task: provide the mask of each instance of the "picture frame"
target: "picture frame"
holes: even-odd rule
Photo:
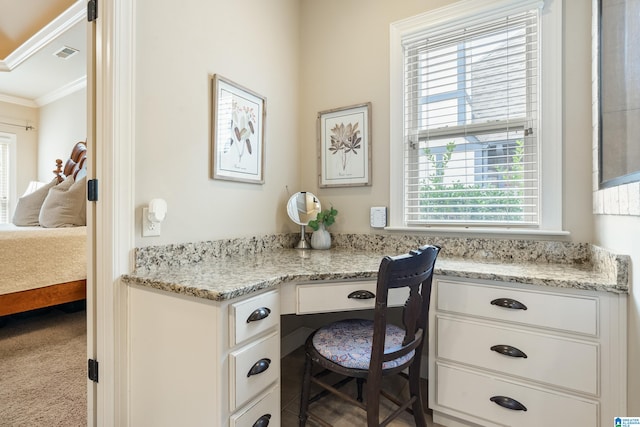
[[[265,131],[266,123],[266,98],[253,91],[215,73],[212,79],[212,178],[216,179],[258,184],[264,184]]]
[[[639,129],[638,112],[640,93],[637,83],[640,77],[638,54],[634,54],[635,50],[627,46],[628,40],[637,40],[639,19],[636,14],[628,12],[638,9],[636,0],[598,0],[593,3],[597,21],[597,36],[593,39],[597,56],[596,80],[597,88],[593,105],[597,107],[598,169],[599,188],[603,189],[640,181],[640,151],[637,141],[637,133]]]
[[[318,159],[319,169],[319,188],[333,187],[364,186],[371,185],[371,102],[322,111],[320,111],[317,116]]]

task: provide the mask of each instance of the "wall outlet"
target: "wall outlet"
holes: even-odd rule
[[[161,223],[157,223],[151,222],[148,218],[148,209],[146,206],[142,211],[142,236],[145,237],[160,236],[161,232]]]
[[[371,207],[370,214],[370,223],[371,227],[376,228],[382,228],[386,227],[387,217],[387,207]]]

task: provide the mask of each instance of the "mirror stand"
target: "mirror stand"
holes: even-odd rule
[[[306,226],[303,224],[300,225],[301,229],[301,235],[300,240],[296,246],[294,247],[297,249],[310,249],[311,247],[309,243],[306,238]]]
[[[291,196],[287,203],[287,212],[291,220],[300,226],[300,240],[295,247],[297,249],[309,249],[312,247],[306,237],[306,230],[305,228],[309,221],[315,219],[321,210],[321,206],[319,201],[316,196],[309,192],[301,191],[303,192],[298,192]]]

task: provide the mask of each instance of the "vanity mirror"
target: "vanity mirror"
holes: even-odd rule
[[[292,195],[288,201],[287,206],[287,212],[291,220],[295,223],[301,226],[301,235],[299,243],[295,247],[299,249],[307,249],[311,247],[306,238],[306,233],[305,228],[309,221],[315,219],[317,215],[321,210],[321,205],[319,200],[313,193],[301,191]]]

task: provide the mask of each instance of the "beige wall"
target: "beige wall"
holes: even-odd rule
[[[0,102],[0,122],[4,122],[18,124],[25,124],[27,121],[37,129],[35,130],[26,131],[24,127],[9,126],[0,124],[0,131],[14,134],[16,135],[17,157],[17,178],[16,189],[18,197],[23,194],[30,181],[37,179],[37,167],[38,145],[39,130],[38,129],[38,109],[11,103]]]
[[[197,241],[267,234],[295,230],[286,215],[287,185],[290,191],[297,191],[300,180],[298,128],[299,122],[298,90],[299,84],[298,57],[299,53],[298,28],[298,0],[239,0],[235,1],[161,2],[142,0],[137,2],[135,58],[136,132],[135,170],[136,246]],[[222,181],[210,179],[211,134],[210,130],[211,76],[215,72],[266,97],[265,183],[261,185]],[[141,238],[141,209],[151,198],[164,198],[168,204],[168,213],[160,237]]]
[[[332,232],[374,232],[369,226],[369,206],[389,204],[389,24],[395,21],[454,2],[447,0],[425,2],[421,0],[276,0],[202,1],[177,4],[141,0],[137,2],[135,68],[136,114],[135,192],[136,210],[136,246],[188,242],[298,230],[288,220],[284,207],[289,191],[308,190],[317,193],[324,205],[332,204],[341,211]],[[570,241],[593,242],[631,255],[635,265],[640,263],[640,248],[628,238],[628,230],[639,228],[638,218],[594,217],[592,210],[591,181],[591,4],[583,0],[565,0],[564,13],[563,208],[565,229],[571,232]],[[265,185],[256,185],[210,180],[210,74],[218,73],[267,97]],[[317,111],[372,101],[372,186],[320,190],[317,185],[316,122]],[[169,211],[160,237],[142,238],[140,234],[141,207],[154,197],[166,198]],[[640,291],[634,290],[630,298],[629,361],[640,358],[640,317],[638,313]],[[640,374],[637,367],[630,365],[629,414],[640,414]],[[635,289],[640,289],[638,279],[634,278]]]
[[[327,0],[323,1],[301,0],[301,43],[303,47],[300,59],[301,78],[299,139],[302,144],[301,162],[307,166],[302,176],[302,186],[318,195],[323,204],[332,204],[341,212],[331,231],[374,232],[369,225],[369,207],[378,205],[389,206],[389,25],[395,21],[449,4],[455,1],[420,1],[402,0],[391,2],[384,0]],[[591,190],[591,129],[583,123],[590,123],[591,116],[590,71],[590,3],[583,0],[566,0],[564,19],[565,23],[564,64],[564,173],[563,194],[564,228],[571,232],[571,241],[588,242],[592,239]],[[317,185],[316,126],[315,122],[318,111],[350,105],[367,101],[372,101],[372,186],[331,189],[319,189]]]
[[[76,143],[87,139],[87,93],[85,88],[40,108],[40,117],[38,147],[38,180],[46,182],[51,180],[54,176],[52,172],[56,165],[54,160],[61,159],[65,162],[69,157],[72,149]]]
[[[282,0],[266,5],[256,0],[246,0],[230,3],[219,0],[180,8],[172,4],[154,6],[154,14],[138,13],[136,36],[136,205],[136,245],[140,246],[296,230],[286,216],[284,205],[289,191],[308,190],[318,195],[325,206],[333,205],[341,211],[332,232],[379,232],[369,228],[369,206],[389,206],[389,27],[392,22],[454,2],[443,0],[426,3],[414,0],[327,0],[320,2],[309,0]],[[589,242],[593,236],[593,217],[591,213],[591,131],[584,123],[590,120],[590,4],[581,0],[566,0],[565,26],[564,97],[564,228],[571,232],[570,241]],[[265,181],[263,186],[210,180],[210,82],[208,76],[217,72],[267,97],[267,123]],[[317,185],[316,122],[317,111],[372,101],[372,187],[319,189]],[[169,212],[160,237],[140,238],[140,208],[155,196],[167,199]],[[137,10],[145,10],[149,1],[140,1]]]

